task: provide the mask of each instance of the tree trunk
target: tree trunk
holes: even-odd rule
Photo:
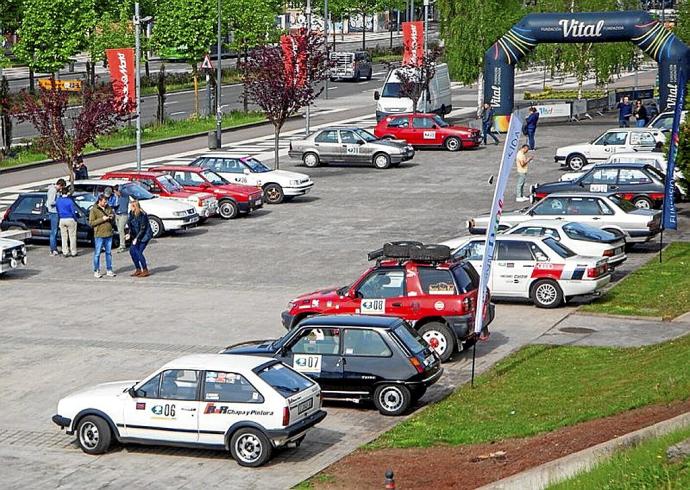
[[[279,139],[281,128],[280,126],[276,125],[274,125],[274,158],[275,160],[274,165],[274,169],[277,170],[279,169]]]
[[[30,66],[29,71],[29,90],[31,94],[35,93],[35,78],[33,69]]]
[[[244,113],[248,113],[248,95],[245,84],[243,84],[243,109]],[[248,49],[249,48],[245,47],[244,54],[244,59],[245,67],[248,60]]]
[[[145,67],[145,75],[148,79],[150,76],[150,71],[149,62],[148,58],[147,58],[144,63]]]
[[[366,48],[366,15],[363,11],[362,14],[362,23],[363,21],[362,28],[362,50],[365,50]]]
[[[193,74],[194,92],[195,96],[194,115],[195,119],[199,114],[199,101],[198,78],[198,71],[195,62],[192,66]]]

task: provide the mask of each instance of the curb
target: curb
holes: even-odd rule
[[[683,427],[690,426],[690,412],[678,416],[638,430],[547,463],[518,474],[481,487],[480,490],[503,490],[542,489],[593,468],[601,461],[610,457],[617,451],[635,446],[648,439],[661,436]]]
[[[671,320],[662,318],[664,317],[652,316],[619,315],[605,313],[589,312],[584,312],[577,310],[572,312],[570,316],[587,316],[607,318],[640,321],[666,322],[673,321]]]

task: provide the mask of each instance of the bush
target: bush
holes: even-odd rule
[[[543,91],[534,93],[526,91],[524,93],[524,100],[576,100],[578,95],[578,90],[555,90],[550,87],[546,86]],[[602,90],[582,90],[582,98],[587,99],[600,98],[606,96],[606,92]]]
[[[676,166],[687,178],[690,177],[690,126],[687,119],[681,126],[679,132],[679,138],[676,157]],[[687,192],[688,189],[688,181],[680,180],[678,184],[684,187]]]

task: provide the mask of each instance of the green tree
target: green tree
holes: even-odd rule
[[[94,0],[24,0],[24,14],[18,31],[19,41],[15,47],[14,54],[20,62],[28,66],[31,72],[40,71],[51,73],[57,72],[61,68],[85,45],[86,35],[95,22]]]
[[[105,49],[116,48],[133,47],[135,42],[134,35],[134,27],[131,21],[120,19],[118,15],[114,15],[109,12],[105,12],[99,18],[91,32],[88,38],[88,50],[91,62],[91,75],[93,83],[93,72],[96,61],[106,61]]]
[[[687,44],[690,44],[690,1],[681,1],[676,7],[676,21],[674,29],[674,33],[683,41]]]
[[[168,0],[159,4],[153,32],[152,42],[156,48],[176,51],[192,68],[195,90],[195,114],[199,115],[198,72],[198,66],[216,40],[217,3],[213,0]]]

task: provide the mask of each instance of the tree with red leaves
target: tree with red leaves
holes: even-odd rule
[[[432,50],[423,55],[416,63],[411,63],[403,64],[398,70],[397,74],[400,84],[400,96],[410,98],[413,103],[413,112],[417,112],[419,100],[426,92],[428,102],[428,92],[430,82],[435,75],[436,69],[436,63],[440,56],[439,50]]]
[[[325,80],[328,75],[328,56],[324,38],[321,34],[303,29],[296,33],[282,36],[278,45],[260,47],[251,51],[249,59],[242,64],[244,86],[249,98],[261,108],[274,127],[275,169],[279,168],[279,140],[280,132],[286,120],[301,108],[310,104],[322,92],[323,86],[317,89],[316,85]]]
[[[33,125],[39,135],[35,144],[37,148],[47,154],[52,160],[65,162],[71,185],[74,180],[74,171],[87,145],[92,144],[97,147],[96,138],[113,130],[117,124],[130,118],[131,107],[116,106],[111,88],[93,88],[87,85],[83,89],[81,106],[77,113],[72,109],[69,116],[66,115],[69,108],[69,94],[52,83],[50,88],[41,88],[37,97],[25,91],[21,92],[19,105],[14,108],[13,113],[20,122],[28,121]]]

